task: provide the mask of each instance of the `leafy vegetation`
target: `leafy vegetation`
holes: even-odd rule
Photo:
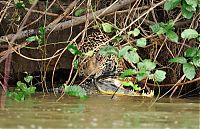
[[[15,0],[8,2],[1,2],[2,9],[1,24],[0,41],[3,46],[10,45],[8,41],[12,41],[12,35],[10,39],[10,34],[15,34],[21,30],[23,31],[14,38],[12,44],[17,50],[21,50],[24,42],[25,37],[29,47],[24,47],[27,49],[31,48],[31,58],[28,58],[29,53],[23,51],[18,53],[30,61],[35,57],[38,62],[39,69],[42,74],[41,82],[45,84],[46,73],[52,64],[56,64],[53,69],[56,70],[59,61],[63,56],[65,50],[69,51],[75,57],[72,62],[61,62],[62,64],[67,63],[67,66],[71,66],[79,72],[81,68],[81,63],[86,62],[96,54],[107,58],[114,57],[117,64],[122,62],[126,65],[125,70],[121,73],[120,78],[132,77],[136,79],[136,83],[140,81],[156,84],[161,83],[174,83],[178,80],[183,76],[190,80],[185,84],[192,83],[198,84],[195,80],[199,80],[200,54],[199,48],[200,36],[199,32],[198,19],[200,8],[200,0],[176,0],[154,1],[146,0],[145,2],[141,1],[136,1],[135,5],[131,1],[127,1],[126,5],[122,2],[104,1],[103,0],[70,2],[66,1],[51,1],[45,0],[41,1],[29,0]],[[29,93],[30,82],[28,82],[29,79],[24,78],[25,82],[19,81],[16,89],[11,96],[15,97],[19,100],[23,100]],[[72,68],[67,82],[71,85],[66,87],[66,94],[78,96],[84,96],[84,92],[76,86],[68,89],[74,82],[77,75]],[[86,52],[82,52],[81,45],[88,42],[93,39],[91,46],[97,42],[103,42],[102,46],[99,46]],[[96,31],[100,31],[106,35],[103,40],[98,41],[95,37],[86,37]],[[124,86],[132,86],[134,90],[138,89],[136,85],[128,81]],[[6,54],[2,51],[1,60],[6,59]],[[30,36],[28,33],[33,31],[38,33]],[[65,35],[60,38],[60,32]],[[131,9],[126,11],[125,6]],[[33,7],[40,5],[40,8]],[[58,30],[68,30],[63,32]],[[54,35],[54,31],[59,32]],[[31,47],[36,45],[36,49]],[[56,63],[52,60],[57,59]],[[195,82],[189,81],[194,79]],[[33,5],[36,1],[37,5]],[[55,26],[51,24],[55,22]],[[148,6],[151,2],[151,7]],[[27,34],[30,37],[26,38]],[[58,48],[60,50],[54,50]],[[173,79],[170,77],[176,77]]]
[[[68,86],[64,84],[64,92],[69,95],[72,96],[76,96],[81,98],[79,99],[83,99],[87,98],[87,93],[86,92],[82,87],[78,86],[74,85],[76,86]]]
[[[46,28],[44,27],[40,27],[38,31],[38,35],[32,36],[27,38],[26,41],[29,42],[37,42],[38,46],[38,47],[42,47],[40,46],[45,44],[45,38]]]
[[[168,11],[172,10],[180,5],[181,5],[181,13],[183,16],[184,17],[188,19],[191,19],[193,15],[196,11],[199,11],[200,5],[200,1],[198,0],[166,0],[166,1],[164,5],[164,9]]]
[[[162,23],[164,22],[153,24],[155,25],[150,26],[151,30],[158,35],[164,34],[163,35],[167,36],[167,38],[168,38],[173,42],[178,42],[178,38],[179,39],[177,34],[173,31],[174,29],[174,23],[171,19],[168,23]]]
[[[169,60],[169,62],[175,63],[179,63],[183,65],[182,67],[183,71],[183,72],[186,76],[186,78],[188,78],[190,80],[194,79],[194,78],[196,74],[195,67],[197,68],[200,67],[200,49],[199,49],[195,47],[191,47],[193,48],[189,48],[184,52],[184,56],[178,56],[174,58]]]
[[[33,76],[32,76],[27,73],[28,74],[24,77],[24,81],[26,82],[19,81],[17,82],[16,87],[14,90],[14,91],[7,92],[7,96],[8,96],[14,99],[19,102],[22,101],[23,101],[28,97],[35,93],[36,87],[32,85]]]

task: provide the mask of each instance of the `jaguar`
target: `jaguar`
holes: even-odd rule
[[[112,75],[114,75],[118,73],[122,70],[122,68],[119,64],[119,62],[116,57],[112,55],[110,56],[102,56],[99,52],[100,49],[108,45],[112,45],[113,47],[113,43],[112,42],[108,42],[110,38],[105,34],[101,32],[93,32],[93,33],[87,36],[84,40],[79,46],[80,50],[85,56],[84,56],[79,59],[80,61],[79,70],[80,75],[86,77],[91,76],[95,78],[97,78],[101,76]]]
[[[116,56],[112,55],[107,56],[103,56],[99,53],[100,49],[108,45],[112,46],[116,45],[111,42],[108,42],[110,38],[105,34],[101,32],[96,32],[87,36],[84,40],[79,46],[79,47],[81,51],[86,56],[84,56],[79,59],[81,63],[80,62],[79,70],[80,76],[82,76],[88,79],[83,82],[80,86],[84,88],[87,92],[89,94],[95,94],[98,92],[105,94],[116,95],[137,96],[152,96],[152,93],[145,94],[141,93],[141,91],[137,92],[132,89],[128,89],[123,87],[122,82],[126,80],[121,80],[119,76],[121,72],[125,69],[126,69],[126,65],[124,64],[123,60],[118,60]]]

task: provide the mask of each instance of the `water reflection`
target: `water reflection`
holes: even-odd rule
[[[42,93],[41,95],[37,95],[31,99],[29,99],[24,102],[16,102],[7,98],[4,109],[0,111],[0,128],[6,129],[11,128],[26,129],[24,128],[37,129],[44,129],[67,128],[75,128],[73,129],[82,128],[86,129],[95,128],[112,128],[114,129],[119,128],[123,129],[128,128],[141,129],[145,128],[152,129],[171,129],[175,128],[190,129],[199,129],[199,102],[197,99],[196,101],[187,99],[175,99],[171,102],[167,99],[163,99],[151,106],[154,100],[155,99],[136,97],[117,97],[111,101],[110,96],[90,96],[87,100],[83,101],[73,97],[68,97],[66,96],[56,103],[57,98],[52,95],[43,97]]]

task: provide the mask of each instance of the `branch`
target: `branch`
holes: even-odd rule
[[[125,6],[126,5],[130,4],[136,1],[137,0],[119,0],[113,4],[112,5],[108,7],[97,11],[80,17],[77,17],[71,20],[59,23],[54,25],[50,25],[46,28],[49,32],[53,30],[54,31],[63,30],[73,26],[75,26],[85,22],[87,18],[87,20],[92,20],[96,17],[101,17],[118,10]],[[18,33],[17,39],[21,39],[38,33],[38,29],[32,29],[23,31],[19,34]],[[4,42],[9,41],[16,35],[14,34],[10,34],[5,36],[0,37],[0,43]]]

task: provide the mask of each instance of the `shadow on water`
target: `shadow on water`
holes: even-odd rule
[[[19,129],[44,129],[67,128],[72,128],[76,129],[81,128],[87,129],[94,128],[103,128],[124,129],[128,128],[135,129],[173,129],[177,128],[186,129],[199,129],[199,121],[200,117],[199,110],[199,99],[175,99],[169,100],[168,98],[164,98],[160,100],[151,106],[155,99],[153,98],[131,97],[123,97],[117,96],[111,100],[109,96],[100,95],[98,96],[91,96],[85,100],[79,100],[78,98],[66,96],[62,98],[59,102],[56,102],[57,99],[53,95],[43,96],[43,94],[38,94],[23,102],[16,102],[12,100],[7,98],[4,107],[1,107],[0,114],[0,129],[8,129],[12,128]]]

